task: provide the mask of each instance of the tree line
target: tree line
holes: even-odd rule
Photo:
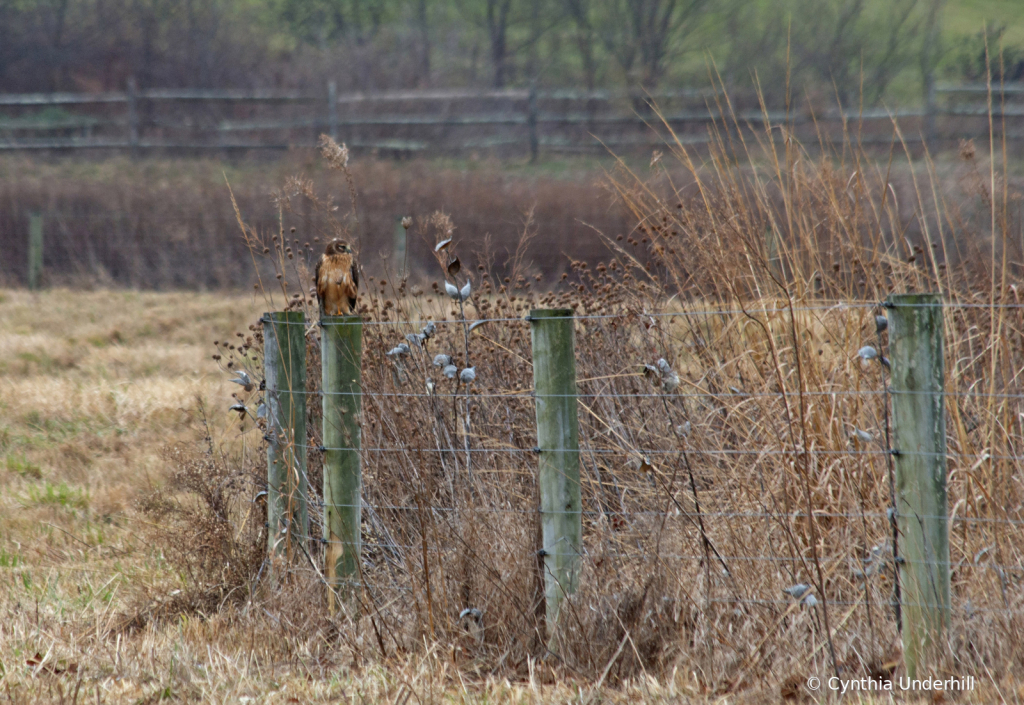
[[[944,36],[942,25],[943,0],[0,0],[0,92],[121,90],[131,78],[140,87],[323,87],[330,77],[344,90],[432,87],[578,86],[588,88],[629,87],[650,90],[682,86],[704,86],[719,80],[732,89],[759,89],[774,103],[815,93],[823,100],[873,104],[888,100],[917,102],[937,75],[972,79],[984,65],[984,40],[996,41],[1004,28],[992,24],[983,35],[954,39]],[[1008,79],[1024,72],[1024,53],[1009,47],[1001,68]]]

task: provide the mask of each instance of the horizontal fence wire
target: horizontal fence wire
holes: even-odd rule
[[[650,551],[624,552],[612,550],[584,550],[579,555],[585,559],[600,560],[611,558],[630,560],[668,559],[684,561],[703,562],[707,558],[702,554],[681,554]],[[416,550],[422,547],[418,544],[402,544],[359,541],[360,542],[345,541],[337,538],[331,539],[283,530],[282,534],[288,533],[297,538],[319,544],[331,544],[344,547],[357,546],[366,549],[391,549]],[[1024,565],[1018,564],[1007,565],[987,563],[973,563],[966,561],[921,561],[902,558],[897,561],[901,564],[916,565],[937,565],[960,569],[963,568],[1002,571],[1024,571]],[[812,560],[810,556],[723,555],[716,557],[724,562],[748,562],[805,563]],[[826,564],[855,563],[865,566],[880,565],[891,565],[893,561],[892,555],[886,555],[870,560],[865,559],[859,560],[854,556],[842,555],[840,556],[818,556],[818,560]],[[876,573],[852,576],[859,580],[873,577]]]
[[[888,389],[855,391],[849,390],[820,391],[790,390],[783,392],[737,392],[637,393],[613,393],[537,394],[532,390],[505,393],[475,392],[453,393],[436,392],[428,393],[363,391],[359,392],[335,392],[298,390],[294,391],[279,391],[279,395],[314,396],[355,396],[359,397],[464,399],[468,396],[475,399],[492,398],[521,399],[549,398],[619,399],[658,398],[671,399],[676,398],[697,399],[718,398],[729,399],[744,398],[819,397],[848,396],[881,396],[886,394],[905,396],[923,395],[973,399],[1024,399],[1024,391],[1017,394],[1001,393],[949,392],[930,392]],[[620,377],[642,377],[641,372]],[[577,380],[578,385],[591,380]]]
[[[740,405],[746,400],[790,401],[806,397],[808,405],[821,405],[818,400],[843,399],[833,404],[855,404],[858,399],[871,400],[862,430],[839,418],[838,446],[849,440],[849,448],[816,447],[797,438],[792,443],[751,440],[716,438],[722,429],[703,426],[687,405],[677,420],[688,422],[684,429],[668,417],[668,429],[651,427],[641,411],[635,426],[624,417],[607,421],[653,437],[626,440],[625,435],[584,437],[582,415],[579,449],[529,447],[532,435],[528,431],[522,447],[513,443],[522,436],[490,432],[464,437],[436,437],[437,442],[404,440],[381,424],[366,446],[280,442],[305,451],[357,453],[368,468],[416,464],[419,455],[430,472],[440,473],[439,483],[472,480],[480,486],[459,498],[453,490],[451,497],[427,497],[423,504],[406,501],[391,502],[371,488],[359,504],[326,503],[309,491],[308,506],[321,512],[328,506],[340,509],[363,508],[364,536],[373,540],[360,542],[372,591],[398,590],[396,594],[419,593],[414,574],[421,562],[451,560],[468,546],[465,526],[502,527],[528,524],[549,515],[579,516],[584,523],[583,543],[578,551],[588,574],[601,575],[604,560],[616,571],[649,570],[655,564],[678,581],[710,571],[698,598],[669,589],[655,609],[678,603],[760,607],[773,611],[818,610],[833,606],[851,614],[858,609],[882,608],[899,625],[899,609],[936,607],[899,596],[901,567],[934,566],[953,572],[952,611],[959,618],[1001,614],[1013,619],[1024,615],[1018,583],[1024,575],[1024,562],[1018,561],[1018,548],[1011,538],[1024,528],[1024,519],[989,498],[950,502],[950,515],[913,513],[894,509],[884,477],[874,467],[870,500],[860,495],[863,511],[835,511],[856,506],[856,465],[841,460],[887,460],[891,481],[894,457],[942,458],[959,464],[961,483],[965,465],[1006,461],[1022,467],[1024,458],[1008,430],[1004,449],[992,448],[1005,440],[987,438],[983,446],[994,451],[962,452],[971,440],[952,438],[947,452],[908,450],[895,446],[889,401],[903,397],[947,398],[951,409],[957,404],[986,401],[1016,417],[1016,400],[1024,401],[1024,393],[1014,393],[1018,378],[1013,373],[996,388],[986,379],[950,381],[953,388],[942,391],[898,391],[889,387],[887,351],[880,336],[868,351],[850,350],[848,358],[860,357],[883,375],[874,389],[802,389],[806,382],[793,380],[794,389],[743,391],[744,383],[712,382],[723,391],[701,391],[702,384],[682,380],[684,391],[626,391],[594,392],[604,384],[614,388],[641,383],[643,360],[611,376],[589,377],[586,371],[578,374],[576,394],[538,394],[532,389],[510,390],[505,382],[495,390],[470,391],[458,378],[445,375],[432,364],[432,355],[444,348],[431,339],[420,347],[409,337],[409,350],[384,358],[390,333],[378,326],[391,326],[401,335],[403,326],[448,325],[444,335],[457,334],[456,348],[461,350],[465,328],[475,323],[494,323],[507,327],[532,321],[528,315],[512,317],[366,321],[362,324],[375,327],[373,357],[383,377],[368,384],[386,386],[390,368],[399,370],[394,386],[408,385],[419,375],[428,391],[412,392],[373,388],[355,391],[275,390],[275,395],[329,399],[364,398],[383,413],[387,401],[437,400],[422,407],[428,415],[421,425],[432,422],[430,408],[458,417],[456,401],[465,400],[488,410],[486,400],[523,400],[528,408],[542,399],[574,398],[599,414],[597,401],[648,400],[660,407],[661,402],[716,401],[704,410],[751,409]],[[771,510],[781,500],[761,487],[762,496],[737,498],[730,482],[741,476],[729,475],[720,486],[714,468],[699,468],[700,499],[689,466],[696,458],[751,458],[750,471],[755,472],[762,458],[783,458],[782,462],[765,461],[765,467],[793,466],[797,458],[817,458],[812,474],[830,467],[851,471],[836,484],[848,495],[825,511],[808,511],[819,503],[799,498],[793,508]],[[552,453],[576,453],[593,461],[595,476],[591,476],[585,459],[581,466],[582,506],[578,509],[543,509],[519,486],[515,501],[486,499],[486,492],[500,488],[474,476],[474,466],[491,461],[478,459],[494,456],[494,468],[477,468],[476,473],[523,475],[529,476],[541,455]],[[889,309],[887,302],[860,301],[742,308],[727,302],[722,310],[705,308],[657,313],[636,311],[602,314],[571,314],[561,320],[605,322],[626,321],[625,330],[659,319],[778,315],[793,313],[864,315],[867,323],[875,323],[868,312]],[[902,521],[948,521],[952,557],[933,560],[906,556]],[[828,542],[818,545],[819,555],[810,555],[807,543],[793,543],[793,537],[808,520],[829,527]],[[502,551],[526,566],[548,554],[547,549],[501,537]],[[909,308],[941,308],[967,311],[1024,309],[1024,304],[953,302],[905,305]],[[603,458],[629,458],[634,476],[599,465]],[[814,600],[782,594],[783,586],[802,579]],[[596,600],[615,602],[625,597],[602,584],[596,587]],[[762,522],[770,526],[765,544],[746,536],[742,524],[748,525],[756,535]],[[421,527],[434,519],[450,534],[444,542]],[[347,551],[356,541],[336,541],[317,536],[302,537],[315,544],[339,543]],[[486,362],[477,363],[475,384],[488,385]],[[517,355],[529,371],[529,340]],[[367,578],[337,581],[337,585],[367,586]],[[846,338],[875,340],[874,325],[870,334],[847,333]],[[319,322],[274,322],[314,329]],[[681,471],[670,487],[665,468]],[[813,579],[815,565],[828,572],[820,581]],[[835,632],[856,630],[845,621]],[[787,414],[780,403],[763,405]],[[436,469],[437,456],[448,456],[453,465],[443,460]],[[698,445],[718,440],[717,446],[705,449]],[[470,551],[487,553],[487,548],[472,546]],[[577,338],[592,329],[583,325]],[[596,438],[600,447],[587,447]],[[520,381],[530,387],[529,375]],[[801,475],[798,462],[792,472]],[[969,516],[982,512],[995,516]],[[271,394],[262,388],[256,395]],[[720,469],[734,464],[721,462]]]
[[[885,301],[873,302],[838,302],[813,306],[801,305],[791,307],[785,306],[769,308],[754,306],[745,308],[685,310],[665,312],[628,311],[620,313],[596,314],[575,314],[564,316],[559,320],[595,320],[637,318],[708,317],[726,315],[747,315],[753,313],[780,313],[826,311],[839,312],[847,310],[879,308],[887,309],[893,306]],[[330,325],[414,326],[429,323],[451,325],[468,325],[472,324],[530,322],[529,314],[519,317],[511,317],[468,319],[447,319],[373,320],[364,319],[358,322],[335,322]],[[1024,303],[1003,304],[973,303],[949,301],[938,303],[899,303],[898,308],[936,308],[1018,310],[1024,308]],[[274,321],[275,325],[295,325],[307,327],[324,324],[311,319],[306,321]],[[434,294],[442,299],[447,294]]]
[[[738,598],[709,598],[710,603],[730,604],[769,605],[799,605],[803,607],[810,607],[810,605],[802,604],[800,600],[792,599],[760,599]],[[969,614],[996,614],[1019,615],[1024,614],[1024,608],[977,608],[972,605],[963,604],[957,608]],[[870,601],[854,601],[829,599],[827,603],[831,606],[848,607],[868,606],[894,608],[898,605],[894,602]],[[935,608],[936,604],[903,601],[897,604],[907,607],[926,607]]]
[[[459,508],[433,505],[396,505],[363,503],[359,505],[362,509],[412,512],[425,510],[442,513],[482,513],[534,515],[539,514],[581,514],[584,518],[596,519],[602,516],[679,517],[690,519],[701,517],[706,518],[756,519],[760,518],[775,519],[782,518],[793,519],[806,518],[811,516],[801,511],[789,512],[773,512],[667,511],[639,510],[635,511],[593,510],[567,511],[536,508],[530,509],[521,509],[497,507],[480,507],[468,506]],[[919,514],[914,513],[916,519],[937,519],[948,518],[951,522],[1024,525],[1024,519],[974,517]],[[852,513],[816,512],[812,515],[817,519],[838,518],[854,519],[891,520],[890,515],[876,512]],[[340,508],[352,508],[358,505],[332,502],[328,506]],[[310,499],[309,505],[324,508],[328,503]],[[1006,567],[1024,568],[1024,564]]]
[[[632,399],[659,398],[669,400],[674,398],[689,399],[719,399],[766,398],[773,399],[802,396],[806,397],[879,396],[936,396],[967,399],[1024,399],[1024,393],[991,393],[966,391],[962,392],[954,391],[933,392],[906,390],[834,390],[830,391],[794,389],[776,392],[750,392],[740,391],[718,392],[620,393],[604,392],[567,394],[537,393],[532,390],[524,390],[517,392],[489,392],[469,391],[460,393],[432,392],[388,392],[370,391],[348,392],[331,392],[320,390],[279,390],[278,395],[286,396],[398,398],[477,399],[497,398],[504,399],[565,398],[598,399]],[[642,377],[643,373],[618,374],[618,378]],[[601,380],[576,380],[578,384]],[[456,383],[455,378],[449,378],[452,384]],[[439,379],[434,384],[445,383]]]
[[[975,460],[1007,460],[1024,461],[1024,455],[1011,455],[940,453],[923,451],[881,450],[837,450],[815,449],[769,450],[713,449],[688,448],[667,450],[661,449],[619,449],[615,448],[597,449],[585,448],[578,449],[526,448],[508,447],[504,448],[428,447],[343,447],[288,443],[287,446],[322,451],[354,451],[364,453],[408,452],[423,453],[511,453],[536,454],[553,452],[640,455],[668,455],[691,454],[697,455],[756,456],[820,455],[831,456],[881,456],[900,455]]]

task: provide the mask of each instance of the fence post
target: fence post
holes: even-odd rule
[[[530,312],[539,461],[538,476],[546,607],[546,622],[550,650],[556,651],[555,638],[561,604],[565,596],[573,594],[578,585],[582,529],[578,428],[574,347],[574,319],[572,309],[535,309]]]
[[[329,80],[328,85],[328,133],[332,140],[337,141],[338,137],[337,87],[335,80]]]
[[[133,158],[137,157],[138,153],[140,137],[137,86],[136,79],[133,77],[128,79],[126,93],[128,104],[129,147]]]
[[[404,226],[402,217],[396,217],[393,236],[393,258],[395,270],[401,272],[401,277],[404,278],[408,276],[408,229]]]
[[[40,276],[42,271],[43,257],[43,215],[38,212],[32,212],[29,217],[28,265],[28,286],[31,291],[37,291],[40,286]]]
[[[538,125],[538,97],[536,83],[531,83],[529,90],[528,101],[528,109],[527,122],[529,137],[530,159],[531,163],[537,161],[539,150]]]
[[[361,345],[362,319],[358,316],[325,316],[321,318],[322,330],[323,443],[325,447],[323,464],[324,538],[327,542],[325,554],[325,569],[327,580],[334,589],[328,596],[329,611],[335,612],[335,591],[349,594],[353,590],[339,590],[338,585],[357,579],[360,569],[361,547],[361,465],[360,450],[361,440],[360,423],[361,401]]]
[[[950,587],[944,382],[943,307],[939,294],[906,294],[889,296],[893,429],[897,499],[897,522],[901,540],[900,584],[903,602],[901,606],[904,658],[909,678],[917,677],[931,652],[940,645],[950,618]]]
[[[268,550],[293,558],[293,548],[308,536],[309,528],[307,500],[308,494],[306,467],[306,413],[305,316],[303,312],[271,312],[263,315],[265,382],[265,396],[268,422],[267,437],[268,486],[267,490]]]
[[[925,79],[926,87],[925,137],[927,147],[934,154],[938,148],[937,139],[936,119],[937,113],[937,100],[934,73],[934,69],[929,69]]]

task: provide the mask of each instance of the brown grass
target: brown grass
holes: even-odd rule
[[[893,203],[885,169],[856,155],[813,161],[793,143],[780,148],[751,145],[743,168],[719,153],[702,165],[677,148],[685,179],[666,169],[639,176],[624,165],[612,176],[619,196],[639,224],[620,240],[611,232],[601,261],[574,261],[559,287],[541,287],[528,256],[496,275],[487,249],[456,231],[450,250],[464,260],[460,284],[471,278],[475,292],[463,311],[434,288],[388,274],[364,276],[363,411],[364,555],[360,618],[329,617],[315,541],[308,560],[257,568],[249,549],[261,541],[252,501],[263,451],[258,431],[218,412],[230,403],[222,381],[198,441],[166,466],[154,455],[169,442],[189,438],[186,424],[168,427],[142,394],[130,411],[92,390],[107,383],[99,366],[77,389],[90,414],[119,419],[141,436],[120,466],[126,495],[107,528],[90,508],[109,494],[90,468],[62,492],[45,448],[6,445],[4,452],[27,459],[9,464],[6,517],[21,504],[49,524],[5,520],[4,537],[20,556],[8,575],[2,661],[15,698],[56,700],[77,688],[110,701],[176,697],[183,700],[420,701],[665,700],[729,696],[739,703],[810,697],[801,685],[809,675],[828,676],[835,665],[853,679],[899,667],[900,643],[889,602],[892,592],[888,539],[889,472],[884,454],[848,453],[881,448],[885,415],[881,369],[861,366],[855,352],[864,344],[887,346],[875,335],[874,304],[891,292],[940,290],[952,304],[946,316],[947,366],[954,606],[949,643],[933,674],[976,676],[981,686],[964,700],[1020,699],[1022,603],[1020,472],[1024,433],[1019,375],[1024,371],[1024,321],[1019,300],[1021,257],[1012,194],[968,160],[991,210],[929,196],[934,180],[921,179],[913,217],[924,240],[907,241],[906,202]],[[567,607],[556,659],[544,651],[539,611],[531,352],[526,311],[568,305],[581,317],[576,330],[585,547],[581,588]],[[3,404],[23,410],[4,438],[30,436],[32,404],[63,414],[60,398],[29,394],[49,384],[70,395],[77,371],[71,334],[36,329],[27,294],[8,294],[8,316],[23,318],[0,343],[16,350],[46,350],[53,361],[5,369]],[[260,380],[261,350],[251,303],[204,298],[179,315],[198,369],[200,340],[219,339],[222,370],[244,366]],[[303,307],[313,316],[307,272],[285,251],[311,248],[284,228],[245,230],[268,275],[259,308]],[[429,360],[439,351],[476,366],[478,379],[467,389],[445,381]],[[431,318],[439,334],[398,363],[384,354]],[[469,640],[456,621],[465,606],[484,611],[484,641]],[[663,357],[681,377],[672,394],[642,372]],[[810,609],[788,599],[781,589],[798,582],[814,583],[819,604]],[[138,369],[150,348],[133,335],[112,347],[139,350],[123,357],[124,370]],[[449,236],[446,218],[419,216],[417,226],[434,242]],[[144,492],[127,481],[137,462],[153,464],[155,480]],[[318,234],[350,233],[355,226],[342,206]],[[316,388],[317,328],[310,329],[311,390]],[[498,319],[466,335],[462,317]],[[314,498],[319,496],[316,452],[309,459]],[[207,305],[225,318],[195,322]],[[868,430],[876,440],[864,444],[853,429]],[[435,396],[425,393],[427,376],[438,384]],[[293,200],[314,203],[314,190]]]
[[[25,285],[29,214],[38,211],[45,215],[44,281],[53,286],[118,286],[163,290],[249,289],[255,281],[251,260],[238,234],[229,198],[228,183],[251,224],[266,232],[277,228],[279,216],[274,197],[292,174],[301,173],[324,192],[337,193],[343,206],[348,204],[347,186],[325,171],[310,153],[302,151],[273,162],[151,159],[134,162],[120,157],[94,163],[52,162],[21,157],[4,157],[0,166],[0,286]],[[479,242],[487,235],[499,244],[515,241],[528,212],[533,210],[540,237],[531,253],[551,280],[562,272],[563,252],[587,258],[603,250],[590,225],[608,232],[625,232],[631,226],[627,212],[609,204],[609,192],[592,160],[580,160],[534,169],[492,162],[440,163],[423,160],[407,163],[367,160],[355,161],[352,168],[359,196],[358,235],[369,272],[379,275],[388,267],[405,266],[421,275],[433,260],[418,230],[410,232],[407,257],[398,257],[395,238],[400,218],[444,210],[456,219],[460,234]],[[327,227],[328,218],[308,205],[302,204],[285,216],[285,228],[296,227],[304,239],[311,239]]]

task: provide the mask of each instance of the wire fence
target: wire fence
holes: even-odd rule
[[[321,567],[332,542],[361,552],[359,575],[334,581],[337,590],[356,590],[393,630],[427,630],[426,613],[438,615],[431,628],[459,636],[456,614],[473,607],[485,615],[484,643],[525,649],[543,593],[547,547],[538,537],[544,515],[580,517],[579,588],[565,603],[571,616],[558,651],[576,664],[604,664],[625,633],[666,644],[680,638],[696,650],[708,638],[737,659],[751,658],[743,638],[768,632],[777,651],[830,640],[841,660],[888,649],[899,637],[901,610],[936,607],[900,592],[900,576],[918,566],[948,570],[951,583],[950,618],[957,639],[978,640],[982,629],[1013,630],[1024,618],[1024,498],[1019,481],[1024,458],[1024,360],[1018,350],[991,345],[993,339],[1016,340],[1024,331],[1024,304],[944,301],[946,384],[937,391],[894,390],[887,316],[892,309],[873,301],[707,306],[676,303],[677,310],[587,310],[568,315],[575,333],[576,394],[538,394],[533,386],[529,315],[490,315],[477,300],[471,312],[440,297],[418,311],[372,311],[363,320],[362,383],[355,393],[322,389],[318,373],[324,333],[314,319],[295,323],[308,345],[306,386],[292,393],[306,405],[308,437],[291,445],[305,456],[311,530],[295,532],[308,544],[307,562]],[[947,471],[948,514],[916,513],[913,522],[948,521],[949,559],[908,554],[894,463],[914,458],[941,459]],[[900,396],[945,400],[946,451],[895,447],[892,406]],[[580,508],[542,508],[538,495],[538,460],[563,453],[579,453]],[[535,406],[566,395],[578,401],[579,449],[539,447]],[[331,452],[358,455],[364,483],[359,504],[325,500],[324,457]],[[348,399],[360,401],[359,443],[325,444],[318,428],[322,408]],[[360,538],[355,542],[330,536],[321,521],[326,506],[362,511]],[[255,381],[263,378],[258,340],[231,359]],[[243,404],[258,423],[267,419],[267,392],[257,388]],[[435,331],[417,344],[397,347],[429,322]],[[433,360],[437,354],[457,369],[449,381]],[[637,649],[636,668],[656,658]],[[264,422],[263,442],[278,440]],[[460,371],[471,367],[476,374],[465,382]],[[936,304],[906,305],[934,311]]]

